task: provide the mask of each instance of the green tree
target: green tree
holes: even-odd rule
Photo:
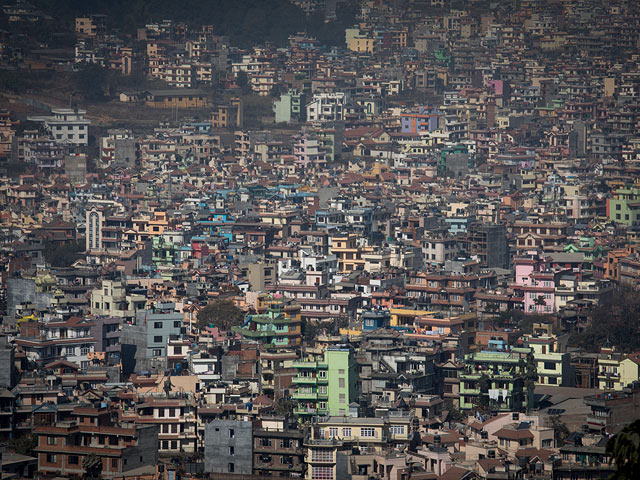
[[[8,442],[8,447],[18,454],[23,455],[32,456],[34,450],[38,444],[38,436],[32,433],[24,434]]]
[[[609,478],[612,480],[630,480],[638,478],[638,472],[640,472],[640,420],[636,420],[622,430],[608,441],[606,447],[607,454],[610,455],[610,463],[615,462],[616,472]]]
[[[203,328],[210,324],[212,324],[222,330],[229,330],[231,327],[241,325],[244,319],[244,313],[230,300],[227,299],[223,300],[218,300],[208,304],[197,313],[198,327]]]
[[[620,352],[630,352],[640,348],[640,295],[631,287],[618,287],[607,301],[593,311],[589,324],[583,333],[576,338],[580,346],[587,351],[598,352],[605,339]]]
[[[552,427],[554,431],[554,435],[555,443],[556,447],[561,447],[566,439],[570,433],[568,428],[559,415],[554,415],[550,417],[550,422]]]
[[[526,392],[526,404],[527,412],[533,408],[534,404],[534,394],[535,384],[538,380],[537,363],[532,351],[530,350],[526,357],[526,360],[521,359],[520,364],[520,372],[523,372],[524,385]]]
[[[49,241],[43,241],[45,247],[44,254],[45,259],[52,267],[69,267],[72,263],[81,258],[84,247],[80,242],[75,242],[58,246]]]
[[[102,459],[93,453],[91,453],[84,457],[82,462],[82,466],[85,472],[83,476],[84,479],[97,479],[101,478],[102,470]]]

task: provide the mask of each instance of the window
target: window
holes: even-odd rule
[[[405,427],[402,425],[392,425],[390,429],[392,435],[404,435],[405,433]]]
[[[339,378],[339,388],[345,388],[345,378]]]
[[[281,448],[294,448],[294,444],[292,439],[281,439],[280,444]]]
[[[162,343],[163,339],[163,337],[161,336],[154,336],[154,343]]]
[[[312,480],[333,480],[333,467],[329,466],[312,466],[312,474],[311,476]]]
[[[359,430],[361,430],[360,435],[362,437],[375,437],[375,429],[370,427],[363,427]]]
[[[112,458],[111,461],[111,466],[113,469],[117,469],[118,467],[118,459],[116,458]]]
[[[330,427],[329,430],[329,438],[334,438],[338,437],[338,428],[336,427]]]
[[[162,350],[160,349],[154,349],[153,352],[153,356],[157,357],[162,356]]]
[[[345,403],[346,401],[346,399],[345,394],[341,393],[340,395],[339,393],[339,402],[341,403]]]
[[[352,433],[352,429],[349,427],[347,427],[342,429],[342,436],[345,437],[351,437]]]
[[[228,471],[229,473],[233,473],[235,471],[234,467],[234,463],[228,463]]]
[[[261,438],[260,441],[260,446],[265,447],[271,447],[272,445],[272,439],[270,438]]]
[[[79,457],[76,455],[72,455],[68,456],[68,463],[72,465],[78,465],[79,463]]]
[[[47,439],[47,445],[55,445],[57,444],[57,440],[56,437],[52,436],[48,436]]]
[[[47,454],[46,459],[47,463],[55,463],[57,462],[57,458],[55,454]]]
[[[313,448],[312,451],[312,462],[333,462],[333,450],[329,448]]]
[[[229,429],[229,438],[233,438],[235,437],[235,433],[234,429]]]
[[[547,370],[556,370],[556,368],[557,364],[554,362],[544,362],[544,369]]]
[[[345,374],[345,370],[343,369],[339,369],[338,373],[341,375],[344,375]]]
[[[159,329],[162,328],[163,324],[162,322],[154,322],[154,327],[155,329]]]
[[[558,384],[557,383],[557,378],[555,377],[549,377],[548,379],[548,383],[554,385]]]
[[[181,326],[181,322],[179,321],[174,321],[173,325],[175,329],[176,328],[180,328]]]

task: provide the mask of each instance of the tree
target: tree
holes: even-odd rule
[[[610,463],[615,462],[616,472],[609,478],[612,480],[630,480],[638,477],[636,472],[640,471],[640,420],[636,420],[622,430],[608,441],[606,447],[606,453],[611,456]]]
[[[577,339],[579,345],[587,351],[598,352],[605,339],[620,352],[630,352],[640,348],[640,295],[631,287],[618,287],[607,301],[593,311],[589,324],[585,330]]]
[[[277,415],[282,416],[288,416],[293,415],[293,411],[297,403],[290,397],[283,397],[275,398],[274,405],[274,410]]]
[[[554,435],[555,443],[556,447],[561,447],[566,439],[570,433],[568,428],[559,415],[554,415],[550,417],[550,421],[551,425],[554,430]]]
[[[45,240],[43,243],[45,247],[44,254],[46,261],[54,267],[69,267],[74,262],[82,257],[81,253],[84,249],[84,245],[79,242],[74,242],[61,245],[56,245],[52,242]]]
[[[208,325],[213,324],[221,330],[229,330],[231,327],[241,325],[244,319],[244,313],[230,300],[226,299],[224,300],[218,300],[208,304],[197,313],[198,326],[202,329]]]
[[[89,479],[97,479],[101,478],[102,468],[102,459],[93,453],[88,454],[90,455],[85,456],[82,462],[82,466],[85,472],[82,478]]]
[[[13,439],[8,442],[8,447],[18,454],[22,455],[33,456],[33,450],[37,447],[38,443],[38,439],[37,435],[31,433],[25,434]]]
[[[538,380],[537,367],[537,363],[532,351],[530,350],[526,357],[526,361],[521,359],[520,366],[520,370],[523,374],[524,384],[526,390],[527,412],[528,412],[534,407],[534,394],[535,384]]]

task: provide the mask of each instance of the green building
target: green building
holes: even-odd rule
[[[528,355],[532,352],[529,347],[507,347],[501,344],[494,350],[477,352],[465,356],[466,371],[460,374],[460,410],[469,410],[475,408],[493,411],[519,411],[527,408],[527,392],[526,383]]]
[[[293,412],[300,416],[315,415],[348,416],[349,403],[357,400],[359,389],[357,366],[353,350],[346,347],[329,347],[324,353],[323,361],[305,361],[295,362],[293,366],[297,369],[297,376],[293,378],[293,383],[296,388],[293,398],[298,403]]]
[[[232,327],[232,330],[246,338],[255,340],[261,343],[267,348],[288,348],[301,346],[301,324],[300,307],[297,305],[293,305],[288,308],[280,308],[276,305],[272,305],[264,312],[247,316],[243,325],[239,327]]]
[[[607,199],[607,214],[610,221],[627,225],[627,226],[638,225],[640,221],[640,188],[634,186],[632,187],[622,187],[614,191],[612,197]]]
[[[305,106],[305,94],[297,91],[296,89],[289,89],[287,93],[281,95],[279,99],[274,101],[273,108],[275,115],[275,123],[291,123],[304,122],[306,113]]]
[[[152,253],[152,261],[157,266],[170,266],[175,264],[177,256],[176,247],[174,243],[167,240],[162,236],[154,236],[151,243]]]

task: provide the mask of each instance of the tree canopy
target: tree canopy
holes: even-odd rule
[[[636,420],[613,437],[607,442],[606,451],[611,457],[611,461],[615,463],[616,471],[610,478],[613,480],[629,480],[637,478],[640,470],[640,420]]]
[[[212,324],[222,330],[229,330],[231,327],[241,325],[244,319],[244,313],[230,300],[227,299],[223,300],[217,300],[203,307],[197,314],[198,326],[202,329],[208,325]]]
[[[582,334],[577,337],[577,343],[587,351],[598,351],[602,345],[607,344],[614,346],[621,352],[629,352],[640,348],[640,296],[638,292],[628,287],[618,287],[609,300],[593,311],[589,325]]]
[[[145,0],[114,0],[107,2],[95,0],[34,0],[33,2],[38,8],[72,28],[75,17],[84,15],[88,12],[95,14],[108,14],[108,24],[126,34],[134,35],[140,26],[167,18],[196,27],[205,24],[212,24],[217,34],[229,36],[234,45],[245,48],[270,42],[278,46],[284,46],[289,36],[298,32],[305,32],[317,38],[326,45],[344,45],[344,29],[355,23],[356,6],[348,2],[338,2],[336,9],[336,19],[326,22],[323,14],[319,12],[307,17],[301,8],[286,0],[185,0],[181,2],[175,2],[171,0],[156,0],[152,2]]]

